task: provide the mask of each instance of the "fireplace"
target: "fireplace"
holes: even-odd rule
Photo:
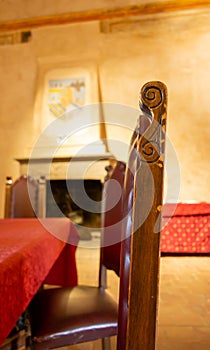
[[[102,186],[106,173],[105,169],[115,158],[109,148],[106,126],[106,121],[101,89],[99,72],[95,65],[84,63],[75,66],[69,63],[69,59],[59,57],[53,59],[39,60],[39,72],[37,90],[34,108],[34,138],[36,142],[25,150],[28,158],[16,158],[20,165],[20,175],[27,174],[38,180],[43,176],[46,180],[46,200],[45,207],[42,213],[48,217],[65,215],[75,221],[83,227],[100,227],[100,206]],[[85,200],[81,196],[83,184],[90,203],[85,208],[81,208],[80,201],[83,205]]]
[[[105,168],[116,162],[112,155],[108,154],[105,155],[96,156],[94,155],[90,156],[74,157],[72,160],[71,157],[56,157],[52,159],[46,158],[20,158],[16,159],[20,165],[20,175],[27,174],[38,180],[43,176],[46,180],[46,184],[44,192],[45,202],[43,211],[47,217],[59,217],[64,216],[68,217],[77,225],[81,235],[81,239],[91,239],[91,231],[97,231],[101,224],[101,209],[100,204],[104,179],[107,174]],[[85,173],[84,180],[80,175],[82,169],[88,169]],[[71,171],[67,171],[70,162],[72,162]],[[84,193],[88,196],[84,200]]]
[[[99,180],[93,180],[89,179],[84,180],[76,179],[69,180],[46,180],[46,217],[59,217],[64,215],[67,217],[71,218],[73,222],[82,226],[92,228],[100,228],[100,214],[101,210],[100,206],[102,191],[102,182]]]

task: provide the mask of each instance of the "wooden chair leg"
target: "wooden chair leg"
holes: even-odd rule
[[[105,338],[103,338],[102,341],[102,350],[111,350],[111,342],[109,337]]]

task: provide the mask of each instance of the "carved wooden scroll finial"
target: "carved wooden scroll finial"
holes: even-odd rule
[[[138,149],[140,156],[142,160],[148,163],[153,163],[158,161],[161,156],[163,148],[162,142],[163,138],[162,135],[165,131],[166,112],[167,94],[167,90],[165,85],[161,82],[155,81],[157,82],[150,82],[144,85],[141,90],[140,96],[140,100],[139,104],[142,111],[145,114],[151,119],[151,123],[149,127],[141,137],[139,141]]]
[[[131,239],[129,281],[129,291],[127,307],[127,315],[126,350],[154,350],[156,346],[157,311],[158,301],[160,253],[161,211],[163,202],[164,158],[165,132],[167,104],[166,86],[160,82],[150,82],[141,87],[140,106],[142,113],[139,119],[139,124],[136,129],[141,131],[136,134],[135,145],[137,149],[140,160],[140,165],[137,169],[137,162],[132,152],[134,166],[135,166],[133,205],[130,222],[131,230]]]

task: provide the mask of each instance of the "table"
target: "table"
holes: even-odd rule
[[[197,255],[199,254],[208,255],[210,252],[210,203],[200,202],[202,203],[178,203],[177,205],[173,204],[165,204],[163,210],[163,229],[161,235],[161,255],[168,254]]]
[[[0,306],[0,344],[2,343],[16,323],[19,317],[24,311],[35,294],[43,283],[63,285],[77,285],[77,274],[75,256],[76,247],[79,239],[79,234],[70,220],[66,218],[45,218],[40,220],[36,218],[24,219],[0,219]],[[56,238],[60,236],[63,240]],[[67,241],[72,244],[66,244]],[[55,234],[49,233],[53,231]]]

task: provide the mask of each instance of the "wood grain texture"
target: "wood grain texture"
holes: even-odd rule
[[[167,94],[165,85],[159,82],[152,82],[147,84],[142,88],[141,95],[140,104],[142,111],[152,117],[151,125],[137,141],[137,147],[141,160],[141,164],[136,174],[134,197],[133,222],[132,226],[131,249],[130,280],[128,303],[127,338],[126,350],[154,350],[156,341],[156,323],[158,298],[159,264],[160,254],[159,247],[160,241],[161,213],[163,188],[164,148],[166,113]]]
[[[56,14],[31,18],[25,18],[17,20],[12,20],[4,21],[0,22],[0,32],[18,31],[25,30],[29,30],[42,27],[49,26],[63,25],[73,23],[79,23],[93,21],[100,21],[108,19],[119,18],[130,16],[135,16],[151,14],[164,13],[169,12],[186,10],[193,9],[198,9],[210,6],[210,1],[208,0],[199,1],[193,0],[187,0],[183,1],[179,0],[174,0],[172,1],[168,1],[154,2],[146,4],[144,3],[136,5],[112,8],[99,9],[86,11],[73,12],[60,14]]]

